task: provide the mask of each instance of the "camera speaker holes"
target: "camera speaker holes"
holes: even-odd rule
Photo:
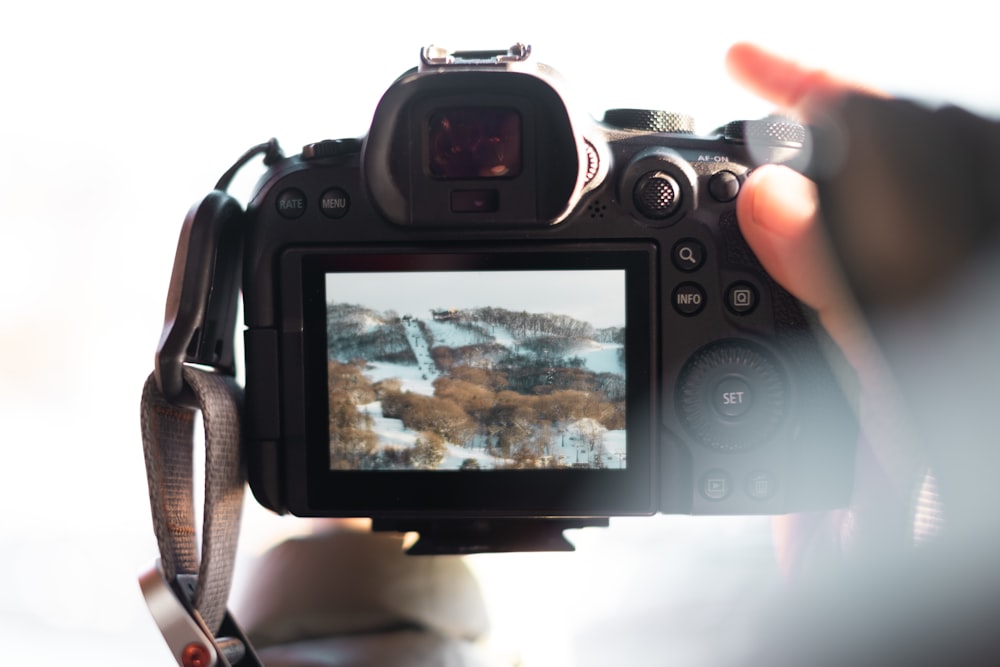
[[[605,216],[605,212],[607,208],[606,204],[600,201],[595,201],[588,205],[587,210],[591,219],[603,219]]]

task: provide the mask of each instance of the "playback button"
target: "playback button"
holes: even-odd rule
[[[726,471],[719,469],[713,469],[706,472],[701,478],[699,486],[702,496],[708,500],[713,501],[720,501],[726,499],[731,493],[733,489],[733,481],[730,475]]]

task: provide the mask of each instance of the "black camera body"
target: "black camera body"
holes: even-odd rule
[[[603,517],[657,513],[772,514],[842,506],[850,496],[857,421],[810,314],[767,275],[739,233],[734,202],[749,170],[760,163],[797,161],[807,140],[803,127],[778,119],[736,122],[707,136],[694,135],[689,117],[661,112],[619,109],[598,122],[574,109],[554,71],[529,63],[529,48],[518,45],[507,52],[446,53],[425,48],[420,66],[402,75],[384,94],[365,138],[321,141],[269,166],[244,214],[243,290],[245,310],[246,400],[244,434],[252,492],[269,509],[306,516],[366,516],[399,528],[426,521]]]

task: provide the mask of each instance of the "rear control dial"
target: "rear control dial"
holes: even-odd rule
[[[762,444],[775,433],[787,412],[788,386],[779,365],[763,347],[749,341],[727,340],[713,343],[699,350],[687,363],[681,373],[677,389],[677,408],[683,424],[701,443],[713,449],[724,451],[742,451]]]

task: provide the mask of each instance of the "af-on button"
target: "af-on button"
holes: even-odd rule
[[[740,192],[740,181],[737,175],[732,172],[727,170],[716,172],[709,180],[708,187],[709,193],[714,200],[723,203],[734,201]]]

